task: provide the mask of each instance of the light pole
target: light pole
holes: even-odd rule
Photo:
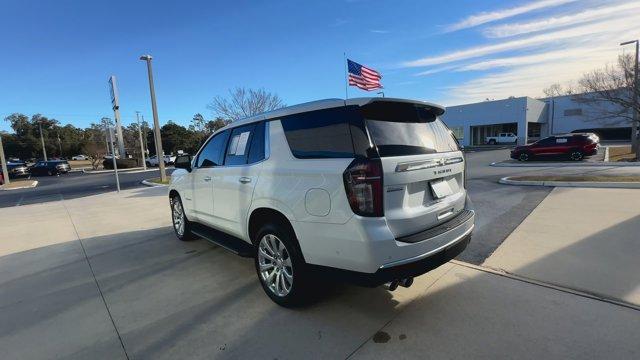
[[[105,156],[109,154],[110,150],[110,147],[108,137],[108,133],[109,132],[105,131],[105,141],[106,149]],[[110,118],[104,117],[101,120],[103,124],[109,123],[110,122]]]
[[[139,137],[141,152],[141,157],[144,170],[147,170],[146,163],[144,147],[141,124],[139,117],[140,112],[136,111],[137,124],[138,124]]]
[[[57,138],[59,146],[59,150],[60,158],[62,158],[62,151],[61,140],[59,134],[57,134]]]
[[[43,153],[44,161],[48,161],[47,157],[43,135],[41,123],[41,121],[38,122],[41,140],[42,148]]]
[[[146,61],[148,73],[150,92],[153,116],[154,120],[155,141],[156,149],[156,155],[158,158],[158,163],[160,174],[161,182],[165,183],[167,179],[165,170],[164,157],[164,153],[162,147],[160,129],[157,111],[156,101],[153,78],[152,67],[152,55],[141,55],[140,60]]]
[[[634,80],[632,88],[632,93],[634,106],[633,111],[633,120],[631,128],[632,132],[632,149],[636,154],[636,159],[640,161],[640,146],[638,146],[638,131],[639,123],[638,112],[640,109],[638,109],[638,92],[640,91],[639,86],[638,80],[639,64],[639,48],[640,44],[639,40],[634,40],[621,43],[620,46],[623,46],[631,44],[635,44],[635,61],[634,76]]]
[[[9,174],[7,169],[5,156],[2,141],[2,136],[0,133],[0,159],[1,167],[3,178],[4,183],[2,184],[5,185],[10,184]]]

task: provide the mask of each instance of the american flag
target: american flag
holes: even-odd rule
[[[348,66],[348,84],[351,86],[355,86],[363,90],[369,91],[382,88],[380,81],[382,77],[379,72],[357,63],[348,59],[347,58]]]

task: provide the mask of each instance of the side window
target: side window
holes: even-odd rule
[[[197,160],[197,167],[206,167],[219,166],[223,164],[226,143],[229,136],[230,130],[225,131],[216,135],[208,142],[200,153]]]
[[[256,125],[254,123],[249,125],[243,126],[232,129],[229,142],[228,143],[225,160],[225,165],[241,165],[247,163],[248,154],[251,142],[252,133]]]
[[[259,122],[255,127],[252,136],[249,151],[247,163],[250,164],[258,162],[265,159],[265,122]]]
[[[538,145],[545,146],[547,146],[555,144],[556,140],[556,138],[547,138],[540,140],[538,143]]]
[[[350,113],[348,109],[344,107],[338,107],[297,114],[285,117],[281,121],[290,148],[294,156],[298,158],[349,158],[354,156],[354,147],[350,130]]]

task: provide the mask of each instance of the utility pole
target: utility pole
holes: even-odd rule
[[[136,115],[138,127],[140,144],[141,152],[141,157],[144,170],[147,170],[145,155],[144,145],[143,141],[142,130],[140,121],[139,116],[140,112],[136,110]]]
[[[43,153],[44,161],[48,161],[47,155],[46,152],[45,144],[42,130],[41,121],[38,122],[41,140],[42,148]]]
[[[157,111],[156,101],[153,78],[152,67],[151,60],[152,62],[152,55],[144,55],[140,57],[140,60],[146,61],[148,73],[150,92],[154,122],[156,153],[158,160],[161,182],[166,182],[167,178],[165,170],[164,157],[164,153],[162,147],[160,129]]]
[[[119,173],[118,175],[117,163],[115,155],[115,151],[113,143],[114,143],[113,139],[114,137],[113,133],[113,129],[108,122],[105,121],[105,130],[108,136],[109,140],[108,142],[110,146],[112,154],[112,162],[116,180],[117,190],[118,194],[120,192]]]
[[[0,161],[2,170],[4,185],[6,185],[10,184],[9,174],[8,173],[5,156],[2,141],[2,135],[0,135]]]
[[[105,155],[108,155],[110,151],[110,149],[108,137],[108,134],[105,130],[105,139],[106,151]],[[110,119],[106,117],[103,117],[101,120],[103,124],[108,124],[110,121]]]
[[[639,62],[640,50],[639,48],[640,44],[640,40],[634,40],[621,43],[620,46],[623,46],[635,43],[635,57],[634,80],[632,87],[632,93],[634,106],[633,111],[633,119],[631,128],[632,132],[632,150],[636,155],[636,160],[640,160],[640,149],[638,136],[639,124],[640,120],[638,116],[638,112],[640,111],[638,93],[640,92],[639,73]]]
[[[149,155],[148,148],[148,143],[147,138],[146,127],[143,125],[145,124],[144,115],[141,115],[142,122],[143,126],[144,140],[145,155]]]

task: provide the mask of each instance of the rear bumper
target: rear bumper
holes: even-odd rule
[[[372,283],[386,282],[390,278],[399,277],[416,276],[424,273],[451,259],[466,247],[474,227],[476,213],[469,209],[462,211],[467,214],[461,222],[445,223],[438,227],[426,230],[420,233],[396,239],[390,230],[384,218],[367,218],[355,217],[344,224],[327,224],[291,222],[296,232],[305,261],[313,267],[323,268],[333,273],[331,269],[347,271],[342,273],[345,278],[370,278]],[[437,260],[426,260],[432,257]],[[413,263],[419,265],[406,266]]]
[[[315,265],[311,265],[311,268],[317,276],[337,281],[347,282],[366,287],[375,287],[394,280],[420,276],[440,266],[453,259],[465,250],[471,239],[471,232],[470,232],[454,240],[445,247],[423,257],[419,256],[407,262],[394,266],[382,267],[374,273],[366,273],[333,268]]]

